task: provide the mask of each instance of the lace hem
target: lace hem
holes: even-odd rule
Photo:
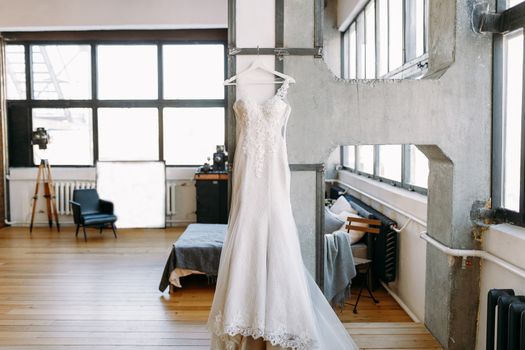
[[[245,337],[251,337],[255,339],[261,338],[265,341],[270,342],[274,346],[278,346],[295,350],[307,350],[312,348],[313,339],[305,333],[300,335],[288,333],[283,325],[280,329],[275,331],[271,331],[258,327],[253,327],[237,324],[228,324],[224,325],[222,319],[222,315],[218,314],[215,318],[211,331],[215,334],[226,347],[227,350],[235,350],[239,344],[231,338],[238,335]]]

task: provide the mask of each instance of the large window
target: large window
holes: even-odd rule
[[[148,160],[156,160],[159,158],[158,137],[159,128],[158,123],[158,110],[154,108],[100,108],[98,111],[98,132],[99,160],[107,161]]]
[[[378,148],[379,151],[378,158],[379,167],[378,172],[378,176],[382,178],[392,180],[399,183],[402,181],[402,145],[380,145]]]
[[[413,145],[361,145],[357,146],[352,145],[341,147],[341,163],[346,170],[354,172],[358,174],[413,191],[425,194],[427,193],[429,169],[427,157]]]
[[[525,17],[522,10],[523,6],[522,1],[518,0],[497,1],[498,13],[506,12],[501,17],[503,21],[500,26],[505,32],[494,36],[494,71],[493,136],[493,170],[492,174],[493,182],[493,206],[498,208],[498,215],[508,221],[521,225],[525,225],[525,187],[524,183],[525,175],[525,154],[523,153],[525,142],[523,135],[525,114],[523,94],[524,40]]]
[[[64,44],[60,45],[30,45],[31,55],[30,59],[32,96],[33,100],[80,100],[91,99],[91,54],[89,45],[71,45]]]
[[[65,40],[56,40],[45,33],[28,33],[8,41],[6,48],[9,157],[11,166],[34,166],[45,158],[53,165],[66,166],[93,166],[97,160],[123,161],[142,160],[164,160],[168,166],[193,166],[201,164],[225,141],[225,90],[222,83],[225,77],[225,31],[190,31],[133,32],[128,40],[125,33],[57,33]],[[30,146],[30,133],[38,127],[44,127],[49,133],[51,140],[46,151]],[[136,37],[148,37],[143,40]]]
[[[191,164],[196,158],[200,163],[209,162],[207,158],[211,156],[209,149],[216,150],[216,145],[221,144],[224,133],[224,112],[222,108],[166,108],[164,111],[164,140],[165,158],[168,163],[173,164]],[[177,126],[181,124],[185,125],[184,130]]]
[[[224,99],[224,87],[222,83],[224,79],[224,62],[221,60],[214,64],[210,64],[210,57],[222,57],[224,54],[224,49],[222,45],[166,45],[163,47],[164,63],[164,99]]]
[[[26,76],[25,53],[25,47],[22,45],[8,45],[6,48],[6,64],[8,68],[6,73],[7,83],[7,100],[22,100],[26,98]]]
[[[342,35],[342,76],[347,79],[400,78],[418,78],[423,75],[428,58],[427,53],[427,32],[428,0],[369,0],[363,8],[356,16]]]
[[[97,48],[97,80],[98,78],[97,90],[98,98],[102,100],[123,100],[138,99],[145,100],[158,99],[158,80],[157,49],[157,45],[99,45]]]
[[[78,165],[93,164],[92,136],[92,111],[88,108],[66,108],[62,109],[54,108],[34,108],[32,111],[32,123],[34,128],[42,127],[53,132],[53,139],[46,150],[40,150],[37,146],[33,146],[33,158],[34,164],[39,164],[41,159],[46,158],[51,163],[57,165]]]
[[[374,146],[369,145],[357,146],[356,166],[356,170],[362,173],[370,175],[374,175]]]

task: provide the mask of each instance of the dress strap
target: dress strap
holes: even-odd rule
[[[278,96],[280,98],[286,98],[287,93],[289,86],[289,80],[287,79],[286,81],[285,79],[282,85],[277,91],[276,96]]]

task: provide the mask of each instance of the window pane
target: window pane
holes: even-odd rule
[[[513,7],[514,6],[523,2],[525,0],[507,0],[507,8]]]
[[[356,30],[356,26],[355,22],[350,26],[349,41],[349,79],[356,79],[357,75],[357,69],[356,65],[357,63],[357,53]]]
[[[403,0],[391,0],[388,2],[389,4],[389,71],[394,70],[399,67],[403,64]]]
[[[342,48],[341,47],[343,54],[343,61],[341,67],[342,69],[341,74],[341,78],[346,79],[350,78],[349,77],[349,70],[348,72],[349,66],[349,30],[345,30],[343,37]]]
[[[97,47],[98,81],[98,99],[158,99],[157,45],[100,45]]]
[[[416,27],[415,40],[415,51],[416,57],[423,55],[425,51],[425,25],[424,27],[425,19],[425,1],[421,0],[415,0],[413,3],[415,7],[415,16],[416,14],[415,23]]]
[[[99,160],[106,160],[123,161],[130,160],[158,160],[159,156],[159,143],[158,110],[155,108],[100,108],[98,111],[98,128]]]
[[[344,146],[343,149],[343,166],[353,169],[355,169],[355,146]]]
[[[48,108],[32,109],[32,120],[33,132],[37,127],[42,127],[46,129],[50,137],[50,141],[45,150],[40,150],[37,145],[33,146],[34,164],[38,165],[41,159],[48,159],[51,165],[93,165],[92,126],[92,110],[88,108],[53,109]]]
[[[26,95],[25,52],[24,46],[20,45],[6,45],[5,52],[6,50],[6,59],[7,91],[7,100],[18,100],[25,99]]]
[[[165,108],[163,113],[164,119],[163,129],[164,131],[164,158],[167,164],[174,165],[193,165],[208,163],[207,157],[212,157],[217,145],[224,145],[225,124],[224,115],[224,108]]]
[[[502,203],[504,207],[515,211],[519,211],[519,207],[521,148],[521,127],[522,108],[523,44],[523,30],[519,30],[504,37],[504,77],[503,90],[504,88],[503,115],[504,133],[503,198]]]
[[[356,31],[357,35],[357,78],[360,79],[365,79],[365,52],[366,48],[365,43],[365,27],[364,12],[361,12],[357,19],[357,27]]]
[[[402,145],[380,145],[379,148],[379,176],[399,182],[401,182],[402,151]]]
[[[366,21],[366,79],[373,79],[376,77],[375,73],[376,69],[375,40],[375,2],[371,1],[366,7],[365,11]]]
[[[414,145],[410,145],[409,151],[410,157],[409,162],[410,166],[409,173],[409,179],[408,183],[412,185],[424,188],[428,188],[428,175],[429,173],[428,160],[424,154],[420,151]]]
[[[378,13],[379,27],[378,38],[379,42],[378,65],[378,76],[380,77],[388,73],[388,0],[378,0]]]
[[[91,99],[91,49],[89,45],[33,45],[31,48],[31,61],[32,79],[33,83],[32,90],[33,98],[38,100],[61,99]]]
[[[224,99],[224,87],[222,83],[224,79],[224,45],[164,45],[163,48],[164,99]]]
[[[358,162],[357,166],[359,171],[372,175],[374,171],[374,145],[367,145],[365,146],[358,146]]]

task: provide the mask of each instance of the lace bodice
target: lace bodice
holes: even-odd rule
[[[261,177],[267,155],[274,153],[279,141],[284,141],[283,128],[286,123],[289,113],[289,106],[285,100],[290,81],[285,81],[274,96],[261,103],[258,103],[250,99],[240,99],[235,102],[234,108],[241,134],[239,147],[245,155],[249,155],[254,157],[254,163],[256,177]]]

